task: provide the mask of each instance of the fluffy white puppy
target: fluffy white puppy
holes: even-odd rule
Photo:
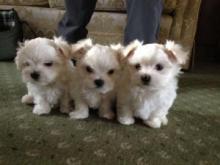
[[[76,74],[73,75],[75,80],[73,84],[72,90],[72,97],[75,103],[75,110],[70,113],[70,117],[73,119],[83,119],[89,117],[89,108],[99,109],[99,116],[107,119],[111,119],[115,116],[111,109],[111,105],[114,99],[115,94],[114,90],[115,84],[115,80],[117,79],[118,73],[120,69],[120,62],[119,64],[120,57],[119,53],[122,46],[118,45],[106,46],[97,44],[93,45],[91,39],[86,39],[79,42],[72,47],[73,52],[73,56],[76,60]]]
[[[51,109],[61,101],[60,104],[60,108],[61,112],[68,112],[68,96],[66,92],[68,85],[68,77],[70,73],[73,69],[73,65],[69,59],[69,54],[71,53],[71,49],[69,45],[64,41],[60,38],[54,38],[53,40],[41,37],[34,39],[26,41],[21,45],[17,52],[15,60],[17,67],[21,72],[23,81],[27,84],[28,93],[22,97],[22,103],[30,104],[34,103],[33,113],[39,115],[46,114],[50,113]]]
[[[176,97],[177,81],[177,77],[180,72],[181,64],[184,64],[187,58],[187,52],[183,51],[182,47],[172,41],[167,41],[165,45],[157,44],[148,44],[144,45],[136,40],[130,44],[125,48],[123,52],[124,56],[124,66],[120,81],[117,83],[119,84],[117,89],[118,93],[117,98],[117,118],[120,123],[125,125],[129,125],[135,123],[134,117],[142,119],[145,124],[153,128],[159,128],[163,125],[166,125],[168,122],[167,116],[168,112],[174,101]]]

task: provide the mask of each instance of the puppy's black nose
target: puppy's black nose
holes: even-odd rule
[[[104,85],[104,81],[101,79],[96,79],[94,82],[97,88],[98,87],[99,88],[103,86]]]
[[[31,78],[35,80],[38,80],[40,76],[38,72],[32,72],[31,74]]]
[[[142,82],[144,85],[148,85],[151,79],[151,76],[149,75],[142,75],[141,78]]]

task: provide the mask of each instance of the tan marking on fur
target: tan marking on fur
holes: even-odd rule
[[[177,61],[176,57],[172,51],[165,48],[164,51],[168,56],[169,59],[173,62],[177,62]]]

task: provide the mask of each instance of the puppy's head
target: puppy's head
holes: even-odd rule
[[[165,45],[157,44],[148,44],[144,45],[136,40],[127,46],[123,51],[124,59],[126,62],[126,67],[125,69],[130,77],[132,83],[135,85],[150,89],[157,89],[164,88],[171,80],[177,76],[180,71],[181,65],[185,63],[187,59],[187,52],[183,51],[182,47],[172,41],[167,41]]]
[[[121,46],[119,45],[103,46],[105,45],[93,45],[90,39],[85,40],[81,41],[75,45],[73,45],[73,55],[77,61],[76,66],[78,73],[81,77],[80,80],[86,89],[92,89],[98,92],[103,94],[113,90],[120,66],[119,62]]]
[[[22,77],[24,82],[30,82],[36,84],[45,86],[50,84],[54,82],[58,79],[59,79],[59,76],[62,72],[65,65],[67,65],[68,61],[68,57],[71,52],[71,50],[67,43],[60,38],[55,38],[52,40],[45,38],[38,38],[27,41],[26,41],[22,44],[20,46],[17,52],[17,56],[16,56],[15,60],[17,67],[22,73]]]

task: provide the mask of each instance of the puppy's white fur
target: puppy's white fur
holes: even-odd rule
[[[119,60],[120,58],[119,52],[122,47],[119,45],[106,46],[97,44],[93,45],[91,39],[86,39],[79,42],[72,47],[73,52],[73,56],[76,60],[76,74],[72,74],[75,80],[73,84],[72,90],[72,97],[75,103],[75,110],[69,114],[72,119],[83,119],[89,117],[89,108],[99,109],[99,116],[104,118],[111,119],[115,116],[111,109],[111,105],[113,101],[115,94],[114,89],[120,66]],[[97,86],[96,81],[100,81],[98,82],[101,83],[101,86]]]
[[[61,112],[68,112],[68,96],[66,92],[69,83],[67,78],[73,69],[73,65],[69,59],[69,54],[71,53],[71,49],[69,45],[64,41],[60,38],[54,38],[53,40],[41,37],[24,42],[17,51],[17,55],[15,61],[18,69],[21,71],[23,81],[27,84],[28,93],[22,97],[22,103],[26,103],[29,104],[34,103],[33,113],[40,115],[50,113],[52,107],[57,104],[61,100],[60,104],[60,108]]]
[[[177,77],[180,72],[181,64],[184,64],[187,58],[187,52],[183,51],[182,47],[172,41],[167,41],[165,45],[155,44],[148,44],[144,45],[136,40],[130,44],[123,50],[124,60],[124,66],[121,78],[118,82],[117,92],[117,115],[118,121],[122,124],[129,125],[135,123],[134,117],[141,118],[145,124],[153,128],[158,128],[162,125],[166,125],[168,121],[167,116],[168,112],[174,101],[176,97],[177,81]]]

